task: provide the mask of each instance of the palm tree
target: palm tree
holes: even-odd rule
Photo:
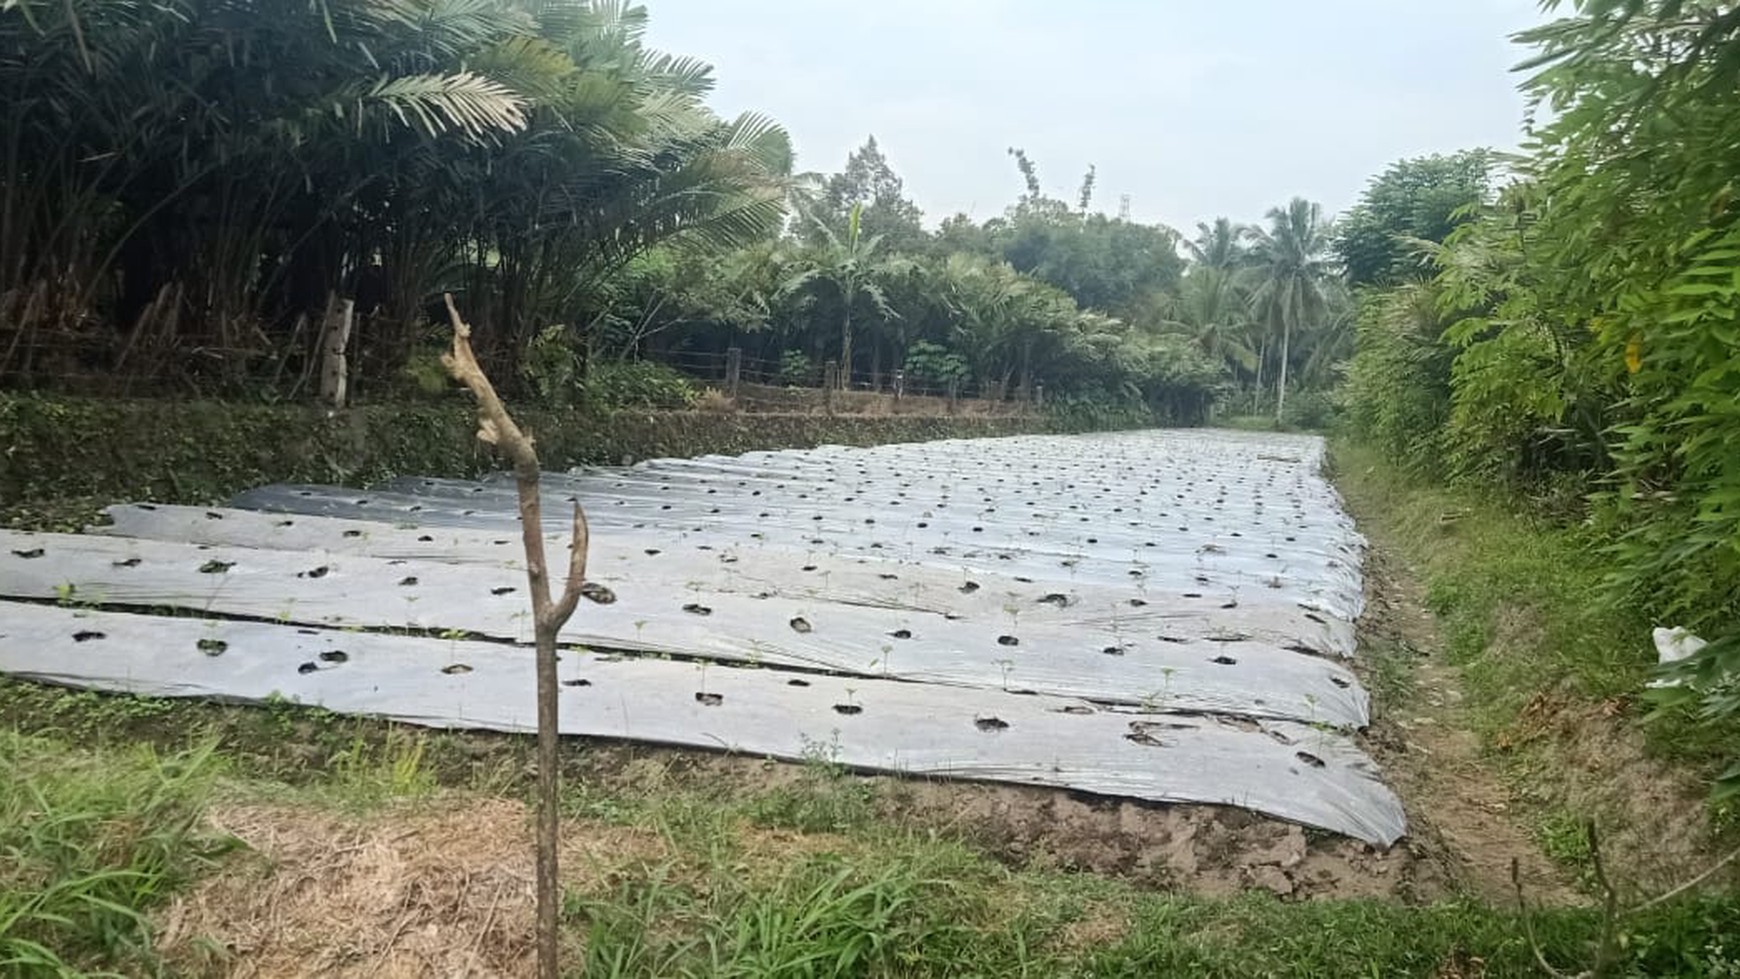
[[[283,240],[308,241],[308,223],[326,221],[370,180],[384,145],[480,144],[526,127],[530,98],[465,66],[464,54],[522,35],[536,26],[523,11],[465,0],[387,0],[249,5],[200,0],[13,0],[0,6],[0,89],[8,92],[0,121],[8,146],[0,172],[0,294],[25,294],[41,286],[62,290],[60,316],[84,319],[119,268],[122,292],[113,318],[127,328],[143,299],[170,282],[185,284],[196,314],[218,319],[247,314],[253,304],[242,296],[267,291],[262,272]]]
[[[517,358],[519,345],[552,323],[581,321],[586,296],[612,271],[659,242],[678,238],[716,249],[770,236],[783,221],[791,152],[786,133],[761,116],[721,120],[703,104],[712,82],[708,65],[645,48],[645,8],[617,0],[7,0],[0,10],[0,88],[0,296],[28,307],[49,330],[107,319],[119,362],[144,324],[140,315],[168,295],[179,305],[168,321],[181,341],[246,356],[268,339],[294,357],[297,316],[320,310],[329,292],[369,293],[359,334],[377,353],[403,347],[423,331],[425,301],[445,290],[463,292],[481,354]]]
[[[1322,218],[1320,205],[1295,197],[1287,206],[1272,208],[1268,213],[1269,228],[1256,230],[1252,257],[1255,286],[1250,297],[1253,311],[1272,337],[1278,331],[1280,339],[1276,411],[1277,422],[1283,417],[1293,334],[1322,325],[1328,300],[1327,289],[1333,275],[1328,227]]]
[[[782,286],[781,292],[789,295],[815,282],[829,283],[836,290],[841,303],[840,388],[849,389],[852,366],[853,330],[853,310],[860,296],[868,298],[885,319],[899,315],[890,306],[883,287],[890,279],[910,271],[914,266],[908,258],[882,252],[882,236],[863,236],[861,224],[862,208],[861,204],[852,207],[843,238],[818,219],[814,222],[821,235],[821,243],[799,257],[797,271]]]
[[[1236,370],[1256,371],[1258,359],[1250,344],[1251,315],[1245,276],[1236,268],[1199,263],[1188,271],[1181,282],[1179,294],[1171,300],[1161,327],[1188,335],[1207,356]]]
[[[1245,225],[1235,223],[1225,217],[1218,217],[1212,225],[1200,222],[1197,225],[1198,234],[1195,240],[1184,243],[1194,261],[1202,266],[1223,271],[1238,270],[1247,264],[1249,256],[1247,243],[1253,236],[1253,229]]]

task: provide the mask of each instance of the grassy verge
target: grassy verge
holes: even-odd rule
[[[1012,873],[945,842],[883,839],[873,850],[848,840],[836,849],[745,874],[742,864],[664,865],[605,891],[570,896],[568,921],[585,934],[586,975],[636,977],[717,976],[901,976],[1260,977],[1531,976],[1539,973],[1515,917],[1467,903],[1409,909],[1372,900],[1291,904],[1256,896],[1211,900],[1135,892],[1121,885],[1052,874]],[[1733,907],[1709,903],[1641,924],[1653,937],[1642,954],[1628,956],[1627,970],[1636,975],[1716,975],[1731,966],[1712,937],[1740,922]],[[1580,960],[1595,923],[1586,912],[1554,912],[1538,922],[1545,954],[1561,966]]]
[[[1640,697],[1655,660],[1647,622],[1605,600],[1602,584],[1607,570],[1602,547],[1582,529],[1534,517],[1474,489],[1427,484],[1406,478],[1358,445],[1339,440],[1331,446],[1336,482],[1364,530],[1415,567],[1426,586],[1426,603],[1440,625],[1450,662],[1459,669],[1478,733],[1531,807],[1538,839],[1551,855],[1574,867],[1589,870],[1590,856],[1581,826],[1589,818],[1648,840],[1659,795],[1673,796],[1702,833],[1704,851],[1732,842],[1737,814],[1731,805],[1699,813],[1697,799],[1685,800],[1716,773],[1739,730],[1698,724],[1687,714],[1649,717]],[[1637,852],[1635,862],[1648,863],[1653,856]]]
[[[1421,572],[1427,587],[1427,603],[1443,630],[1452,660],[1459,666],[1479,705],[1477,712],[1489,737],[1510,726],[1531,700],[1543,690],[1560,689],[1589,701],[1633,697],[1641,688],[1653,660],[1646,625],[1601,601],[1599,591],[1604,570],[1595,546],[1576,531],[1523,517],[1471,492],[1408,481],[1359,446],[1337,443],[1332,453],[1337,484],[1362,523],[1394,545]],[[1700,746],[1681,743],[1678,749],[1691,758]]]
[[[1257,894],[1216,899],[1145,889],[1125,881],[998,860],[953,827],[901,824],[881,817],[877,788],[818,759],[788,780],[748,790],[725,779],[650,774],[604,778],[590,757],[616,749],[573,746],[565,789],[567,816],[575,828],[616,826],[655,836],[662,843],[569,891],[565,921],[574,960],[584,959],[587,976],[1358,976],[1535,975],[1534,957],[1515,913],[1460,900],[1420,908],[1366,900],[1292,903]],[[42,894],[59,887],[71,903],[47,918],[0,921],[0,948],[56,954],[75,964],[148,975],[154,963],[141,917],[209,864],[213,843],[195,821],[221,764],[223,800],[281,802],[387,820],[404,804],[418,811],[529,792],[529,738],[451,736],[282,705],[259,709],[83,694],[0,680],[0,725],[32,732],[0,734],[7,769],[24,774],[0,787],[0,853],[23,860],[8,894]],[[1675,901],[1627,921],[1622,975],[1732,976],[1740,961],[1723,937],[1740,933],[1740,900]],[[1535,921],[1544,953],[1560,967],[1585,965],[1600,923],[1587,909],[1552,909]],[[94,882],[109,888],[94,905],[72,896]],[[56,965],[14,966],[19,975],[64,975]],[[215,742],[219,753],[179,751]]]
[[[88,967],[142,975],[156,968],[147,913],[168,894],[211,865],[223,844],[201,828],[199,818],[217,768],[209,748],[165,757],[144,748],[93,754],[69,750],[63,742],[0,731],[0,851],[0,975],[76,975],[75,968]]]

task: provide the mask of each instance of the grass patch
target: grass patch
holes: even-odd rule
[[[1386,710],[1395,711],[1413,702],[1418,688],[1415,665],[1420,652],[1403,641],[1373,637],[1366,640],[1359,650],[1365,667],[1365,681],[1374,697]]]
[[[878,860],[823,853],[800,858],[767,876],[730,867],[714,867],[696,884],[656,868],[605,893],[570,897],[569,921],[586,935],[587,976],[725,977],[950,974],[998,974],[983,969],[1009,963],[1003,948],[974,926],[983,898],[983,868],[963,852],[932,848],[895,851]]]
[[[1416,568],[1425,586],[1425,604],[1436,615],[1448,660],[1459,668],[1473,728],[1504,768],[1542,850],[1588,883],[1592,861],[1581,824],[1593,817],[1609,842],[1631,839],[1630,852],[1608,852],[1609,863],[1662,886],[1702,869],[1699,857],[1732,848],[1740,805],[1708,805],[1701,814],[1679,800],[1680,786],[1712,779],[1732,753],[1740,723],[1702,724],[1687,712],[1651,715],[1640,699],[1656,659],[1649,633],[1654,624],[1611,600],[1603,585],[1610,566],[1600,543],[1583,526],[1567,525],[1475,488],[1426,483],[1406,477],[1361,446],[1338,440],[1330,448],[1336,483],[1367,533],[1382,540]],[[1372,649],[1373,685],[1382,697],[1404,669],[1387,649]],[[1649,850],[1663,820],[1675,816],[1676,848],[1671,854]],[[1661,793],[1676,809],[1649,803],[1648,796]],[[1684,829],[1693,822],[1705,839],[1692,840]],[[1631,751],[1623,767],[1608,750]]]
[[[754,797],[748,805],[748,817],[759,825],[814,833],[825,832],[841,833],[865,828],[875,820],[877,813],[877,793],[869,783],[851,776],[847,770],[832,759],[838,751],[815,745],[806,761],[800,777],[791,784],[775,786]]]
[[[75,752],[54,741],[0,730],[0,769],[7,773],[0,785],[0,974],[26,976],[75,976],[90,970],[108,974],[151,974],[158,967],[146,912],[209,865],[226,845],[201,829],[200,818],[218,767],[210,747],[183,754],[161,757],[148,748],[102,753]]]
[[[1548,810],[1536,824],[1536,837],[1544,852],[1552,859],[1563,866],[1576,870],[1581,883],[1587,886],[1593,883],[1594,855],[1587,832],[1585,818],[1565,808],[1553,807]]]
[[[569,894],[564,921],[572,939],[583,939],[586,975],[615,977],[810,976],[1280,977],[1534,976],[1539,974],[1520,919],[1511,912],[1458,901],[1416,909],[1378,901],[1287,902],[1256,895],[1217,900],[1139,892],[1126,885],[1061,874],[1009,871],[954,846],[912,837],[883,836],[874,843],[762,866],[735,861],[695,867],[676,861],[652,866],[596,893]],[[1740,903],[1706,899],[1655,910],[1628,925],[1620,975],[1726,976],[1740,961],[1722,937],[1740,924]],[[1593,911],[1558,910],[1536,916],[1542,951],[1556,966],[1572,972],[1587,965],[1599,925]]]
[[[208,742],[220,744],[227,772],[239,778],[274,783],[324,796],[352,808],[364,809],[399,797],[424,795],[438,787],[461,787],[496,793],[530,780],[524,773],[533,751],[524,739],[461,736],[366,718],[355,718],[282,700],[255,707],[188,699],[140,697],[81,691],[0,677],[0,720],[23,732],[95,750],[123,750],[143,742],[167,753],[189,752]]]

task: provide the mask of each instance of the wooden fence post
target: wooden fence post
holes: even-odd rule
[[[830,359],[824,366],[824,374],[823,385],[825,410],[831,415],[834,407],[834,396],[840,382],[840,374],[838,365]]]
[[[953,415],[957,413],[960,390],[960,380],[957,376],[949,379],[947,390],[947,396],[948,400],[947,409],[948,414]]]
[[[904,369],[897,369],[893,372],[892,379],[892,388],[894,400],[898,402],[902,399],[904,392]]]
[[[726,351],[725,384],[727,394],[734,399],[739,395],[742,359],[742,350],[737,347],[731,347]]]
[[[332,408],[344,408],[347,399],[348,371],[346,351],[354,320],[355,301],[351,299],[338,300],[335,294],[329,301],[324,336],[320,393],[321,401]]]

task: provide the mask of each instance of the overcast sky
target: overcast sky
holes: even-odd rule
[[[1097,207],[1112,213],[1128,193],[1133,217],[1188,229],[1219,214],[1254,222],[1272,205],[1303,194],[1336,213],[1353,203],[1369,177],[1398,158],[1475,146],[1516,147],[1523,105],[1511,67],[1524,53],[1507,36],[1542,19],[1533,0],[885,0],[648,0],[653,47],[704,58],[716,67],[715,108],[727,115],[750,109],[773,115],[791,131],[802,169],[835,171],[868,134],[875,135],[930,225],[959,210],[982,220],[1002,212],[1023,186],[1006,147],[1026,148],[1048,192],[1072,201],[1088,164],[1098,165]]]

